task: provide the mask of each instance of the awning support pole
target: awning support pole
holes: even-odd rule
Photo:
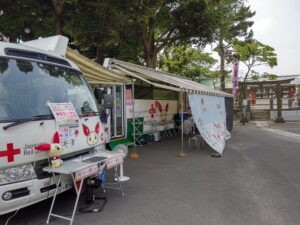
[[[187,155],[184,151],[184,144],[183,129],[183,95],[182,88],[180,92],[180,96],[181,112],[181,151],[176,155],[179,157],[186,157]]]
[[[137,80],[133,79],[132,82],[132,120],[133,132],[132,137],[133,135],[133,151],[130,155],[131,158],[139,158],[139,156],[136,152],[136,129],[135,124],[136,126],[135,115],[135,99],[134,82]]]

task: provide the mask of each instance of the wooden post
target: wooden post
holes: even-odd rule
[[[249,100],[248,98],[247,105],[247,111],[250,112],[251,110],[251,99]]]
[[[181,112],[181,151],[176,155],[179,157],[186,157],[187,155],[184,150],[184,144],[183,129],[183,121],[184,123],[183,118],[183,92],[182,88],[180,92],[180,96]]]
[[[272,99],[270,99],[270,110],[273,110],[274,108],[274,100]]]
[[[277,99],[277,119],[276,117],[275,122],[279,123],[283,123],[285,122],[283,118],[282,117],[282,98],[281,100],[282,94],[282,88],[280,84],[281,83],[277,83],[276,88],[277,86],[277,91],[276,95]]]
[[[135,96],[134,92],[135,92],[134,88],[134,84],[136,80],[134,78],[132,81],[132,101],[133,99],[132,106],[132,117],[133,133],[133,151],[130,155],[130,158],[135,158],[133,159],[139,158],[139,156],[136,152],[136,126],[135,109]]]
[[[289,109],[293,106],[292,105],[293,100],[292,99],[288,99],[288,107]]]

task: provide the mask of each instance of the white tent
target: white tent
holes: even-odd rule
[[[184,77],[177,75],[168,73],[138,65],[133,64],[118,60],[107,58],[104,63],[104,67],[106,67],[121,75],[127,76],[133,78],[141,80],[156,87],[180,92],[181,112],[183,112],[183,98],[182,93],[186,92],[190,94],[196,94],[209,96],[222,97],[226,97],[233,98],[233,95],[228,93],[210,88]],[[181,132],[181,151],[177,156],[185,156],[183,148],[183,132]],[[183,130],[183,113],[181,113],[181,130]]]

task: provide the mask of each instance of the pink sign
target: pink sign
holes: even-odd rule
[[[238,75],[239,65],[239,61],[235,61],[233,65],[233,72],[232,87],[232,94],[235,95],[237,90],[238,90]]]
[[[83,179],[84,178],[89,177],[98,173],[99,169],[97,164],[94,164],[90,166],[76,172],[75,175],[75,181],[79,181]]]
[[[119,155],[120,156],[117,156],[110,158],[107,160],[106,161],[106,165],[107,169],[110,169],[114,167],[123,163],[123,157]]]
[[[132,89],[131,91],[131,89],[126,89],[126,105],[133,105]]]

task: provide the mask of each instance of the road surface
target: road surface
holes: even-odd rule
[[[140,159],[126,159],[125,172],[131,179],[123,185],[127,196],[122,197],[117,191],[110,191],[100,195],[108,197],[108,202],[102,213],[82,214],[76,215],[75,225],[171,225],[295,225],[300,223],[300,138],[283,135],[255,127],[252,123],[245,126],[235,126],[232,135],[232,139],[227,143],[223,158],[211,158],[211,150],[207,147],[198,151],[190,152],[186,158],[179,158],[175,155],[180,149],[180,137],[174,137],[169,140],[147,145],[138,149]],[[9,224],[18,225],[33,225],[44,224],[50,205],[49,200],[21,210]],[[72,191],[58,197],[59,204],[56,208],[57,212],[70,216],[73,199]],[[59,219],[55,219],[50,224],[59,225],[68,223]],[[0,224],[4,224],[5,220],[9,215],[0,217]]]

